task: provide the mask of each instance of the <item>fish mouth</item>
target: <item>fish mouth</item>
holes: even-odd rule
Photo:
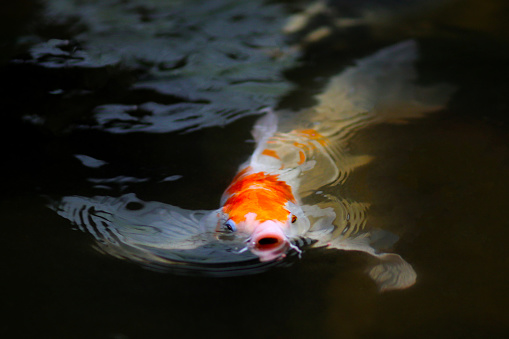
[[[270,236],[266,236],[258,240],[256,245],[257,245],[258,248],[261,249],[268,247],[270,248],[278,245],[281,243],[281,239],[277,238],[279,237]]]
[[[282,258],[286,253],[290,246],[290,242],[280,227],[276,225],[269,225],[257,228],[250,239],[249,243],[251,252],[259,257],[260,261],[264,262]]]

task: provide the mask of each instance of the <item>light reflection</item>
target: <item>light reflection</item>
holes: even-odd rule
[[[290,89],[290,83],[283,77],[283,71],[294,65],[297,55],[295,51],[283,50],[285,38],[281,31],[286,14],[282,6],[259,0],[251,1],[220,0],[206,1],[151,1],[150,5],[140,0],[131,1],[127,7],[124,3],[49,0],[45,2],[47,22],[68,23],[80,33],[72,40],[58,39],[37,39],[30,49],[30,58],[19,62],[32,63],[57,73],[67,69],[85,73],[83,77],[91,76],[89,70],[105,70],[97,75],[87,85],[99,93],[106,84],[113,84],[113,91],[125,90],[121,97],[116,97],[90,104],[92,119],[76,124],[74,128],[96,128],[112,133],[127,133],[138,132],[165,133],[175,131],[193,131],[213,126],[223,126],[245,116],[256,114],[263,107],[276,105],[278,98]],[[70,94],[64,89],[60,94]],[[80,95],[75,90],[72,95]],[[131,115],[134,106],[136,112]]]

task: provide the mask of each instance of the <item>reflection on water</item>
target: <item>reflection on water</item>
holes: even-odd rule
[[[29,51],[30,57],[16,62],[33,63],[47,68],[72,69],[79,73],[95,70],[112,73],[114,77],[134,78],[125,93],[105,98],[95,98],[92,120],[75,122],[78,128],[98,128],[115,133],[188,131],[217,125],[221,126],[241,117],[256,113],[260,108],[275,104],[277,98],[289,89],[289,84],[283,80],[281,71],[293,64],[296,55],[285,49],[280,30],[282,11],[279,5],[262,5],[262,1],[132,1],[128,4],[114,1],[98,1],[88,2],[51,0],[47,2],[45,20],[54,25],[65,24],[78,33],[70,39],[56,39],[44,40],[39,37],[28,37],[33,44]],[[51,91],[61,97],[73,97],[76,101],[81,96],[89,97],[91,88],[55,88]],[[97,87],[109,86],[107,83],[94,83],[95,79],[90,79],[88,86]],[[253,12],[257,15],[246,15]]]
[[[26,1],[5,4],[1,44],[6,47],[0,71],[6,88],[2,102],[5,151],[1,154],[5,185],[0,206],[4,247],[8,254],[5,261],[6,307],[10,310],[5,330],[19,337],[83,338],[132,338],[203,337],[218,332],[224,337],[321,338],[505,338],[508,334],[506,217],[509,159],[507,60],[507,4],[502,0],[477,1],[461,0],[399,3],[391,1],[331,1],[314,7],[310,2],[154,1],[47,1],[45,10]],[[175,232],[155,238],[151,232],[163,231],[156,217],[174,212],[189,218],[214,209],[238,167],[253,153],[250,132],[260,108],[275,107],[279,115],[317,106],[316,95],[324,92],[331,78],[362,57],[407,38],[418,38],[421,54],[417,63],[418,85],[453,84],[458,88],[445,110],[399,125],[377,124],[355,131],[342,153],[365,164],[340,177],[339,184],[307,196],[303,203],[313,206],[326,196],[342,221],[355,209],[358,229],[384,231],[372,247],[400,255],[417,272],[417,283],[409,289],[380,294],[366,270],[381,263],[378,258],[359,251],[313,248],[307,239],[296,238],[296,245],[306,248],[300,259],[295,251],[287,260],[262,264],[249,251],[237,252],[243,241],[205,232],[191,242],[221,245],[199,247],[194,259],[237,257],[238,276],[215,278],[161,274],[94,251],[93,247],[121,258],[128,257],[159,272],[173,266],[188,249],[155,251],[158,239],[177,239]],[[69,220],[57,216],[40,195],[62,203],[60,212]],[[208,266],[217,274],[226,268],[219,263]],[[91,236],[73,231],[69,219]],[[286,25],[307,10],[300,24]],[[123,242],[128,238],[138,241],[132,249]],[[103,227],[113,219],[115,228]],[[283,38],[280,28],[291,34]],[[252,270],[263,274],[244,275]]]

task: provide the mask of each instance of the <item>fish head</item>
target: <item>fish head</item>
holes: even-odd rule
[[[247,248],[262,261],[268,261],[283,258],[291,246],[289,235],[293,234],[292,224],[297,219],[292,210],[297,204],[290,185],[280,179],[278,174],[259,172],[250,173],[249,168],[240,172],[226,191],[222,212],[224,217],[223,224],[229,231],[241,233],[247,235]]]

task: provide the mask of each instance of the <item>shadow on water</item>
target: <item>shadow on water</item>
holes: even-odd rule
[[[153,64],[134,52],[141,37],[155,37],[152,48],[165,39],[189,39],[203,22],[204,8],[195,15],[193,5],[153,1],[142,7],[128,1],[122,5],[106,2],[111,10],[137,15],[108,21],[117,37],[133,23],[158,21],[152,31],[125,41],[125,49],[104,60],[92,54],[112,42],[99,39],[100,29],[90,27],[93,16],[68,21],[51,19],[34,7],[40,21],[23,27],[12,19],[12,33],[4,32],[6,51],[1,73],[8,86],[3,102],[4,185],[1,208],[5,259],[6,305],[11,316],[5,329],[15,337],[82,338],[138,338],[201,337],[216,334],[226,337],[316,338],[505,338],[509,332],[506,288],[508,263],[506,210],[509,162],[507,59],[507,36],[500,34],[498,15],[490,18],[487,7],[508,9],[495,0],[478,7],[471,1],[452,1],[421,19],[405,9],[387,7],[402,18],[401,28],[375,22],[334,26],[330,34],[319,40],[307,40],[313,29],[332,22],[338,10],[361,18],[366,1],[358,9],[345,1],[333,1],[330,10],[319,11],[303,30],[275,42],[255,40],[273,34],[292,12],[302,12],[305,2],[270,6],[253,1],[258,7],[219,7],[228,1],[209,1],[220,8],[217,15],[230,15],[230,22],[238,22],[249,11],[271,12],[272,20],[263,14],[266,30],[251,32],[252,21],[238,30],[260,45],[271,45],[269,56],[252,44],[236,49],[249,48],[249,65],[264,68],[260,74],[247,67],[228,77],[229,62],[216,73],[203,75],[203,87],[176,93],[168,82],[189,79],[194,68],[209,67],[198,55],[195,63],[169,53],[165,64]],[[369,223],[400,235],[394,250],[412,264],[419,275],[416,285],[409,289],[380,294],[364,271],[373,259],[359,252],[313,250],[289,267],[279,268],[257,275],[223,278],[187,277],[157,273],[102,254],[92,247],[93,240],[46,207],[47,197],[137,194],[138,198],[196,209],[213,209],[238,167],[252,152],[250,131],[257,110],[267,105],[293,109],[310,106],[329,78],[354,60],[388,44],[410,36],[421,41],[420,82],[445,82],[457,85],[459,89],[445,111],[404,125],[379,125],[360,132],[349,144],[351,153],[374,155],[375,161],[354,171],[340,192],[356,201],[370,201]],[[180,130],[154,130],[159,122],[145,117],[171,117],[171,108],[186,109],[185,104],[221,118],[201,121],[199,129],[182,135]],[[253,82],[261,85],[230,92],[240,77],[252,78],[252,72],[266,78]],[[8,9],[27,22],[34,19],[31,11],[11,4]],[[52,68],[41,63],[64,60],[95,64]],[[75,155],[86,155],[107,163],[100,167],[85,166]],[[299,61],[285,48],[305,40]],[[221,39],[219,24],[210,19],[207,33]],[[221,111],[225,96],[240,95],[228,106],[232,113]],[[443,16],[456,6],[463,8],[444,25]],[[46,48],[46,58],[35,60],[33,47]],[[118,115],[104,117],[97,108],[107,106]],[[476,10],[478,19],[474,28],[464,25]],[[71,39],[70,45],[58,42],[49,47],[49,39]],[[80,12],[71,6],[66,9],[71,19]],[[186,47],[208,45],[192,39]],[[197,126],[184,120],[182,130]],[[130,180],[89,181],[122,177]],[[286,61],[273,56],[288,52]],[[175,88],[190,89],[191,85],[180,83]],[[86,10],[91,11],[99,4],[92,1]],[[134,58],[117,61],[123,54]],[[236,37],[220,40],[246,41]]]

